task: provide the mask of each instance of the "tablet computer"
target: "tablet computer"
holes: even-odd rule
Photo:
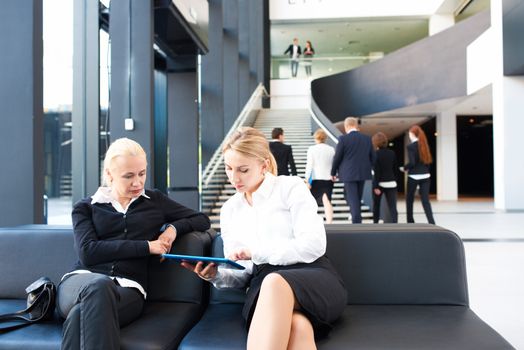
[[[205,263],[210,263],[212,262],[223,267],[228,268],[243,270],[245,267],[229,259],[223,258],[214,257],[196,256],[189,255],[169,254],[162,254],[162,257],[182,262],[187,262],[196,264],[197,262],[201,261]]]

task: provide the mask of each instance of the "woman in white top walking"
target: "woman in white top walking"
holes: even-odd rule
[[[322,220],[317,213],[316,203],[301,179],[295,176],[276,176],[276,164],[264,135],[258,130],[251,128],[240,128],[226,143],[223,150],[227,176],[238,192],[221,207],[220,224],[224,247],[224,256],[237,261],[245,266],[246,270],[235,270],[218,268],[213,264],[204,265],[201,261],[195,265],[183,264],[202,278],[210,281],[217,287],[248,287],[243,311],[248,329],[247,349],[316,349],[315,340],[326,335],[344,308],[348,296],[342,281],[325,255],[326,245],[326,234]]]
[[[311,184],[311,192],[317,202],[317,206],[323,206],[325,211],[326,223],[331,224],[333,220],[333,208],[331,202],[332,193],[334,184],[330,173],[335,152],[334,148],[326,144],[327,135],[323,129],[317,129],[313,136],[315,140],[316,144],[308,148],[307,155],[307,159],[305,175],[306,180]]]

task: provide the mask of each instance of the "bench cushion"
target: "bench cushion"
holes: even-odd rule
[[[151,258],[149,268],[148,295],[142,316],[121,330],[121,341],[122,349],[175,349],[182,338],[201,317],[209,295],[209,287],[207,283],[169,259],[162,262],[157,258]],[[27,225],[13,228],[0,228],[0,305],[0,314],[14,312],[25,308],[25,287],[41,276],[49,276],[57,285],[63,273],[68,272],[77,258],[73,246],[73,235],[71,227],[63,226]],[[0,349],[60,349],[62,326],[62,321],[55,317],[55,320],[11,331],[0,336]],[[209,253],[211,239],[209,233],[194,232],[178,237],[171,251],[182,254],[205,255]]]
[[[462,306],[406,305],[353,305],[347,306],[343,315],[327,339],[317,342],[318,350],[373,349],[403,350],[410,349],[433,349],[437,350],[448,349],[475,350],[514,349],[511,345],[467,307]]]

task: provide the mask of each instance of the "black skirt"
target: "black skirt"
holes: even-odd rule
[[[329,180],[313,180],[311,184],[311,192],[313,196],[316,200],[318,206],[323,206],[322,197],[324,193],[325,193],[330,201],[331,201],[332,193],[334,184],[333,181]]]
[[[343,312],[347,301],[347,292],[342,280],[331,264],[328,258],[324,256],[311,263],[301,263],[283,266],[278,266],[266,264],[254,266],[253,275],[247,293],[243,311],[243,315],[249,328],[253,315],[263,279],[270,273],[278,273],[287,281],[293,291],[301,312],[307,317],[312,324],[316,340],[325,337],[331,329],[333,324]]]

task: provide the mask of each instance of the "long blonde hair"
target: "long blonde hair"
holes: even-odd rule
[[[104,166],[102,172],[102,183],[105,187],[110,185],[110,180],[107,173],[111,168],[112,165],[115,158],[119,156],[142,156],[147,162],[147,157],[145,152],[143,148],[135,141],[128,138],[119,138],[111,144],[106,152],[104,160]]]
[[[269,159],[269,164],[268,171],[274,175],[277,175],[277,167],[275,159],[269,148],[269,144],[263,133],[256,129],[251,127],[239,127],[225,143],[222,149],[222,153],[224,153],[228,150],[233,150],[249,158],[254,158],[263,162]]]

